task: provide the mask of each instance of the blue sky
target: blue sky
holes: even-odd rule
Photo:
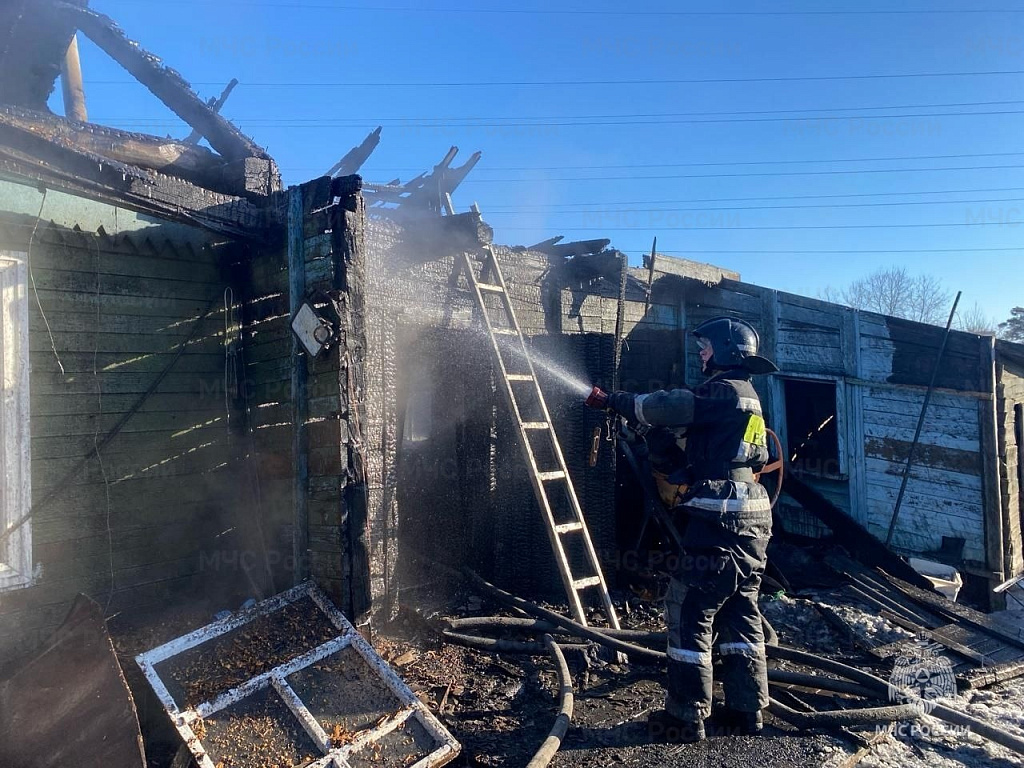
[[[382,142],[363,171],[370,180],[408,179],[436,163],[453,144],[463,158],[480,149],[484,158],[454,197],[457,209],[478,201],[499,242],[529,244],[562,233],[569,239],[605,236],[637,261],[657,235],[658,250],[735,269],[752,282],[808,295],[893,264],[941,276],[949,290],[964,290],[963,307],[977,302],[998,321],[1023,302],[1024,218],[1024,3],[889,3],[899,13],[866,13],[887,4],[610,2],[502,4],[465,0],[211,2],[207,0],[92,0],[93,7],[114,17],[131,36],[183,74],[205,98],[216,94],[234,76],[241,82],[223,111],[275,156],[289,185],[318,176],[377,125],[384,125]],[[89,43],[81,43],[90,119],[175,137],[189,133],[159,102]],[[984,8],[1018,9],[1022,12],[915,13]]]

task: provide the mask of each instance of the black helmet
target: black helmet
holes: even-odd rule
[[[753,326],[743,320],[723,316],[704,321],[691,332],[695,337],[708,339],[713,347],[713,355],[709,363],[709,368],[722,369],[743,368],[755,374],[776,372],[778,368],[770,361],[758,355],[759,347],[759,337]]]

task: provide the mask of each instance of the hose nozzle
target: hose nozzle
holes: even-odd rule
[[[598,387],[595,386],[585,400],[585,405],[592,408],[599,409],[603,409],[607,407],[609,395]]]

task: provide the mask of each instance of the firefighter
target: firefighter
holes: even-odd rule
[[[717,633],[727,717],[743,734],[757,734],[762,728],[761,710],[768,705],[767,675],[763,632],[757,600],[772,523],[770,498],[754,476],[768,461],[766,429],[758,397],[751,383],[751,375],[776,371],[775,365],[758,354],[759,337],[751,325],[736,318],[716,317],[693,329],[706,381],[696,387],[640,395],[618,392],[587,400],[591,406],[608,408],[630,421],[648,427],[685,428],[686,490],[676,510],[684,515],[685,525],[678,562],[674,564],[666,600],[668,675],[665,709],[653,713],[648,721],[652,736],[665,740],[687,742],[703,740],[712,702],[712,646]]]

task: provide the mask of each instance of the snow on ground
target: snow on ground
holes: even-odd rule
[[[978,735],[927,716],[913,729],[909,723],[902,724],[888,739],[874,746],[859,764],[865,768],[1014,768],[1024,765],[1024,758]],[[914,638],[913,634],[829,593],[806,593],[796,599],[784,595],[760,600],[762,611],[778,632],[783,643],[831,654],[839,650],[842,633],[826,620],[812,602],[824,604],[843,620],[854,634],[871,645],[878,646],[905,640],[910,647]],[[1000,730],[1024,738],[1024,677],[982,690],[972,690],[942,701],[945,705],[966,713]],[[1012,627],[1024,627],[1024,587],[1017,586],[1008,597],[1008,609],[997,616]],[[855,751],[851,746],[848,751],[839,750],[822,756],[824,766],[839,766]]]

